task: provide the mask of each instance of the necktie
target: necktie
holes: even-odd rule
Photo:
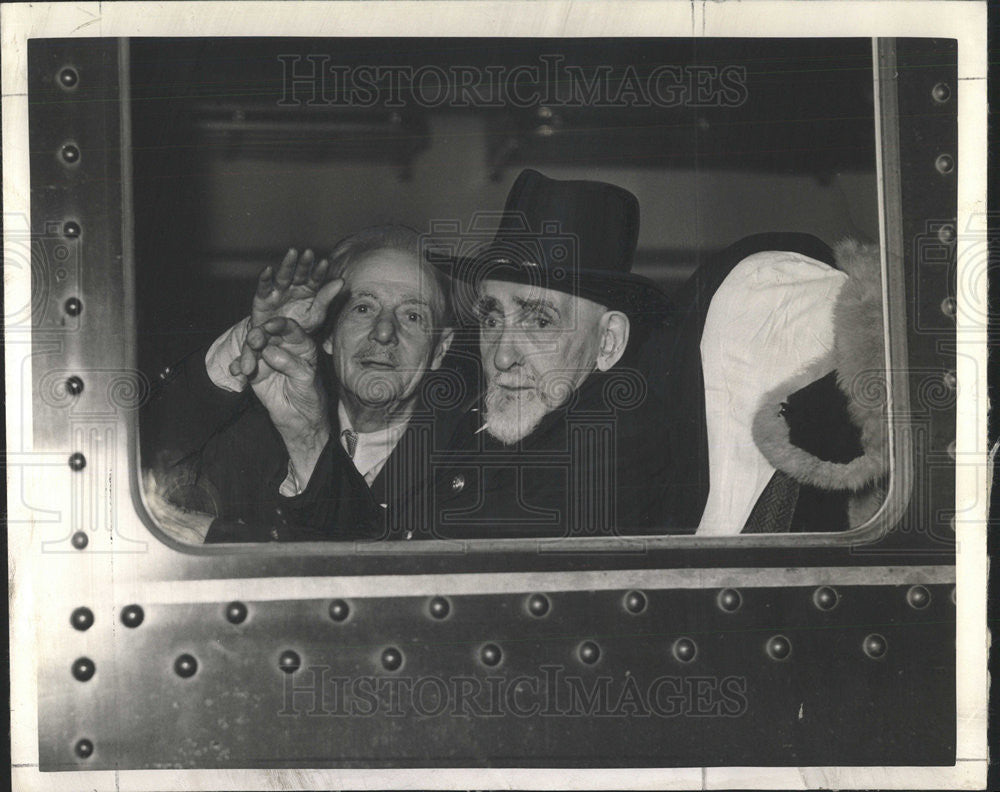
[[[358,434],[351,430],[344,430],[342,433],[342,438],[344,442],[346,450],[350,458],[353,458],[356,450],[358,439]]]

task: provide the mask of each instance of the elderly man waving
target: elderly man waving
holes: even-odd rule
[[[415,235],[406,246],[371,242],[333,253],[342,281],[327,282],[323,264],[287,258],[277,272],[263,272],[252,316],[217,340],[205,360],[215,386],[237,392],[250,385],[257,398],[248,418],[221,434],[201,454],[201,468],[224,504],[205,541],[237,541],[378,538],[462,539],[646,534],[667,531],[670,455],[661,440],[662,402],[636,361],[641,334],[670,314],[669,303],[653,283],[630,272],[638,231],[638,203],[627,190],[600,182],[551,180],[529,169],[514,182],[497,237],[476,255],[445,263],[456,308],[477,319],[483,388],[477,400],[472,376],[459,377],[454,410],[428,409],[421,397],[429,373],[438,369],[453,340],[440,273],[418,257]],[[328,321],[316,328],[329,304]]]
[[[159,486],[151,505],[159,507],[160,523],[178,525],[177,536],[191,542],[192,515],[171,514],[169,504],[208,513],[196,542],[376,539],[407,534],[431,521],[427,497],[430,467],[413,461],[436,442],[435,433],[449,433],[446,413],[428,408],[423,397],[429,373],[438,370],[453,338],[442,275],[421,258],[418,233],[402,226],[383,226],[356,233],[337,245],[328,262],[291,250],[278,267],[267,266],[260,275],[250,315],[219,337],[183,378],[197,410],[210,410],[214,403],[227,398],[229,410],[204,444],[165,474],[158,471]]]

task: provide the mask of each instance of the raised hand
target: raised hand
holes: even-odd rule
[[[325,282],[329,271],[329,262],[325,259],[316,262],[313,252],[307,249],[300,257],[296,249],[291,248],[276,269],[270,263],[260,272],[251,310],[251,327],[257,327],[274,318],[281,317],[293,320],[308,334],[314,332],[323,324],[329,305],[343,287],[342,279],[335,279]]]
[[[318,458],[329,437],[329,424],[326,396],[317,377],[317,345],[295,320],[284,317],[275,317],[249,331],[240,357],[231,364],[231,373],[246,376],[258,398],[265,407],[273,424],[283,439],[298,480],[303,483],[307,481]]]

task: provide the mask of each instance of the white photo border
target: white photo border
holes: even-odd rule
[[[987,112],[986,2],[922,2],[754,0],[750,2],[610,2],[432,0],[428,2],[385,0],[381,2],[152,2],[4,4],[0,10],[2,43],[3,201],[5,218],[30,218],[27,47],[28,38],[171,36],[383,36],[718,37],[918,37],[958,39],[958,254],[959,282],[973,244],[968,235],[986,234]],[[14,789],[320,789],[601,788],[668,789],[787,788],[974,789],[985,787],[987,762],[986,508],[986,386],[962,388],[957,411],[957,458],[977,461],[957,466],[957,510],[967,517],[958,524],[957,572],[957,763],[952,768],[862,767],[764,768],[733,767],[617,770],[460,769],[408,770],[147,770],[38,773],[37,654],[33,602],[45,580],[32,551],[31,530],[9,535],[12,779]],[[30,382],[30,343],[6,344],[7,449],[30,450],[31,404],[24,402],[22,382]],[[957,356],[957,380],[972,383],[987,371],[985,327],[960,305],[956,326],[963,353]],[[5,306],[30,304],[30,271],[4,268]],[[30,486],[42,493],[51,485],[44,467]],[[23,506],[8,492],[9,518],[14,520]],[[12,261],[10,234],[5,234],[5,261]],[[986,306],[985,293],[975,298]]]

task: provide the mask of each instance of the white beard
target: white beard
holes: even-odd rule
[[[485,399],[485,409],[486,431],[495,438],[505,445],[512,445],[530,434],[550,409],[543,403],[534,389],[518,391],[511,393],[492,382],[488,387]]]

